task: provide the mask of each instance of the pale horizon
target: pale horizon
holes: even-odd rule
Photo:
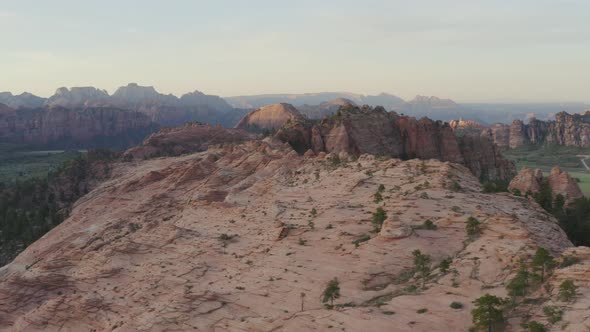
[[[0,31],[9,32],[2,36],[3,50],[0,54],[0,90],[19,94],[26,91],[42,97],[51,96],[58,87],[93,86],[113,93],[117,87],[136,81],[139,85],[154,86],[160,93],[180,95],[196,90],[223,97],[265,94],[288,94],[342,91],[367,95],[375,95],[384,92],[409,100],[418,95],[448,98],[460,103],[590,102],[585,80],[590,76],[590,23],[586,18],[590,3],[578,0],[550,1],[444,1],[371,1],[360,3],[338,1],[312,2],[254,1],[246,3],[238,1],[176,1],[167,4],[155,1],[127,1],[123,3],[111,0],[95,3],[59,0],[50,2],[5,1],[0,4]]]

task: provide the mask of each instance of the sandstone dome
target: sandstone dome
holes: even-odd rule
[[[274,130],[281,128],[287,121],[302,118],[302,116],[296,108],[289,104],[285,103],[281,103],[277,104],[274,104],[262,107],[248,114],[243,118],[240,121],[234,128],[245,129],[252,128]]]

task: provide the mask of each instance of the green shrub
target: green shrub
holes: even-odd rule
[[[461,309],[463,308],[463,304],[459,302],[453,301],[450,305],[451,308],[456,309]]]
[[[562,310],[555,306],[545,306],[543,309],[544,314],[547,316],[548,320],[551,324],[554,324],[560,321],[561,321],[563,312]]]
[[[466,231],[468,236],[472,238],[477,236],[481,234],[481,223],[475,218],[471,216],[471,217],[468,218],[466,225]]]

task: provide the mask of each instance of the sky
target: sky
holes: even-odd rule
[[[351,1],[343,0],[233,0],[190,1],[114,0],[91,1],[87,0],[0,0],[0,91],[29,92],[46,97],[62,86],[94,86],[112,92],[118,87],[131,82],[152,86],[162,93],[181,94],[196,90],[223,96],[275,93],[296,93],[330,91],[346,91],[368,94],[388,92],[409,100],[416,95],[433,95],[465,102],[572,101],[590,102],[590,19],[590,0],[414,0],[410,1],[378,0]]]

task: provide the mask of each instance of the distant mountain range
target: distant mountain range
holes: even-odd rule
[[[391,94],[365,95],[346,92],[334,92],[291,94],[274,94],[232,97],[225,98],[196,91],[179,96],[159,93],[154,87],[131,83],[117,89],[111,96],[107,91],[92,87],[59,88],[50,98],[42,98],[29,93],[17,95],[7,92],[0,92],[0,114],[0,138],[46,144],[55,141],[65,141],[83,138],[87,142],[103,135],[120,135],[128,129],[138,133],[122,142],[137,142],[142,133],[148,133],[162,126],[175,126],[194,121],[227,127],[233,127],[250,111],[274,104],[287,103],[294,106],[300,113],[311,119],[320,119],[335,113],[343,106],[383,106],[386,110],[418,118],[424,117],[449,122],[456,119],[472,120],[488,126],[495,123],[511,123],[515,120],[525,120],[530,119],[551,120],[558,112],[581,113],[590,106],[580,103],[556,104],[458,104],[452,100],[429,96],[418,96],[408,101]]]
[[[419,118],[428,117],[435,120],[450,121],[461,118],[477,121],[484,124],[501,123],[510,123],[514,120],[525,120],[532,118],[547,120],[552,119],[558,112],[565,111],[571,113],[583,113],[590,105],[582,103],[471,103],[459,104],[450,99],[445,99],[433,96],[417,96],[411,100],[405,101],[401,98],[391,94],[365,95],[346,92],[326,92],[322,93],[284,94],[272,94],[229,97],[223,98],[233,107],[255,109],[269,104],[288,103],[294,106],[304,114],[311,113],[313,118],[318,114],[325,114],[325,112],[317,113],[317,106],[324,103],[328,103],[338,100],[346,100],[356,105],[382,106],[387,110]],[[316,109],[310,111],[310,106]]]

